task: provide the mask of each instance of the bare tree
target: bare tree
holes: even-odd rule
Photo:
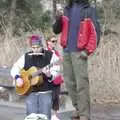
[[[12,37],[13,33],[13,22],[15,17],[16,5],[17,0],[12,0],[11,5],[10,13],[9,16],[10,14],[9,19],[7,30],[7,37],[10,39]]]
[[[56,7],[57,1],[56,0],[52,0],[53,4],[53,17],[55,17],[56,13]]]

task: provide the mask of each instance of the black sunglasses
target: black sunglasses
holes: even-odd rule
[[[50,42],[54,43],[58,43],[57,42],[56,40],[54,40]]]

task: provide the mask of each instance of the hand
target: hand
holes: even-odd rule
[[[88,55],[87,51],[84,50],[80,52],[80,58],[84,60],[87,60],[88,56]]]
[[[16,82],[16,86],[20,87],[24,86],[22,85],[24,84],[22,79],[21,78],[17,78]]]
[[[59,16],[63,15],[64,11],[63,13],[63,8],[61,4],[56,4],[57,14],[57,16]]]
[[[45,68],[41,71],[48,77],[51,77],[50,69],[49,68]]]
[[[57,16],[62,16],[64,13],[62,9],[61,9],[57,11]]]

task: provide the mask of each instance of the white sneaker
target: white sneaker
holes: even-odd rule
[[[60,120],[56,115],[52,115],[51,120]]]

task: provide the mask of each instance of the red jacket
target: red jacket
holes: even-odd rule
[[[91,19],[89,18],[88,18],[84,19],[84,20],[80,22],[80,27],[78,32],[77,43],[77,47],[81,50],[82,50],[86,49],[88,53],[89,54],[93,53],[97,46],[97,37],[95,27]],[[69,25],[69,20],[66,16],[62,16],[62,30],[60,39],[61,43],[60,41],[62,47],[65,48],[67,45],[67,40]]]

